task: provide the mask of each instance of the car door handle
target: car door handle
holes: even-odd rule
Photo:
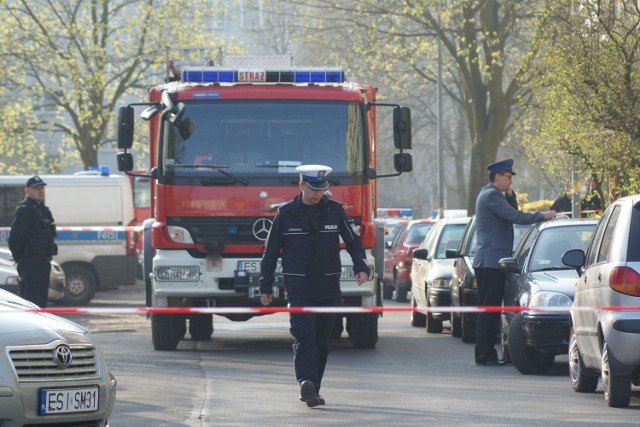
[[[602,275],[601,271],[598,275],[598,282],[601,282],[602,280]]]

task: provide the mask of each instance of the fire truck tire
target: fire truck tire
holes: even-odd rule
[[[66,277],[66,285],[64,289],[64,296],[61,302],[63,305],[74,306],[80,306],[88,304],[93,298],[97,290],[97,281],[95,275],[89,268],[76,264],[67,263],[62,266]]]
[[[212,335],[214,330],[213,325],[213,314],[194,314],[189,317],[189,332],[193,340],[206,340],[210,339]]]
[[[176,349],[179,342],[183,337],[185,332],[185,319],[183,315],[167,314],[151,314],[152,338],[153,345],[155,350],[167,350],[171,351]]]
[[[391,300],[393,296],[393,293],[394,291],[392,287],[388,287],[383,285],[383,299],[387,300]]]
[[[330,337],[332,338],[330,339],[339,339],[341,336],[344,329],[343,322],[343,317],[337,314],[334,318],[332,329]]]
[[[378,338],[378,314],[352,314],[347,319],[348,323],[347,328],[350,340],[356,348],[375,348]]]

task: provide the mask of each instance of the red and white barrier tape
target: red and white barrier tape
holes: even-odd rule
[[[351,314],[397,312],[446,313],[458,312],[463,313],[473,313],[520,312],[525,311],[534,312],[567,313],[572,308],[568,307],[538,307],[534,308],[510,306],[488,306],[484,307],[476,306],[454,307],[450,306],[444,307],[418,307],[414,308],[408,307],[270,307],[168,307],[164,308],[156,307],[85,307],[81,308],[69,307],[52,307],[44,309],[27,309],[28,312],[38,312],[56,314],[179,314],[214,314],[218,315],[235,314],[254,314],[295,313],[324,313]],[[592,307],[575,307],[574,311],[611,311],[640,312],[640,307],[616,307],[594,306]],[[15,310],[4,310],[0,309],[0,313],[15,312]]]

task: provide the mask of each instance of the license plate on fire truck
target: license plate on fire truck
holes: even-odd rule
[[[44,415],[70,413],[97,411],[99,402],[99,391],[98,387],[87,387],[83,388],[55,389],[40,389],[39,414]]]
[[[237,271],[246,271],[250,273],[260,273],[260,260],[241,260],[237,262]],[[341,281],[355,281],[355,277],[353,271],[353,266],[349,265],[350,266],[342,266],[340,278]],[[276,274],[282,274],[282,269],[281,260],[278,261],[276,269]]]

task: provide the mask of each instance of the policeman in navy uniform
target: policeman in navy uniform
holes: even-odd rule
[[[512,255],[514,235],[512,224],[531,224],[554,218],[556,211],[525,213],[518,210],[515,192],[511,189],[512,177],[517,174],[512,170],[513,160],[509,159],[488,165],[490,183],[482,188],[477,198],[475,211],[476,221],[477,245],[473,265],[479,289],[481,306],[502,306],[506,274],[498,269],[498,260]],[[500,326],[500,312],[488,313],[481,312],[478,316],[476,328],[475,361],[477,365],[486,365],[499,366],[503,364],[498,358],[494,347]]]
[[[330,199],[326,193],[329,186],[328,174],[332,171],[331,167],[320,165],[308,165],[295,168],[300,174],[299,188],[301,193],[279,209],[269,233],[261,263],[260,293],[264,305],[272,302],[272,289],[278,257],[282,256],[282,267],[288,307],[328,307],[335,306],[340,295],[341,264],[340,259],[340,236],[353,260],[355,279],[359,285],[367,280],[370,273],[358,228],[347,216],[341,204]],[[290,331],[293,337],[294,367],[296,378],[300,385],[300,399],[310,407],[325,404],[319,393],[329,351],[328,344],[335,314],[290,313]]]
[[[20,296],[43,308],[47,305],[52,256],[57,254],[57,247],[53,240],[56,235],[55,222],[50,210],[44,205],[46,183],[38,176],[29,177],[24,190],[26,197],[17,207],[15,213],[9,236],[9,247],[18,266]]]

